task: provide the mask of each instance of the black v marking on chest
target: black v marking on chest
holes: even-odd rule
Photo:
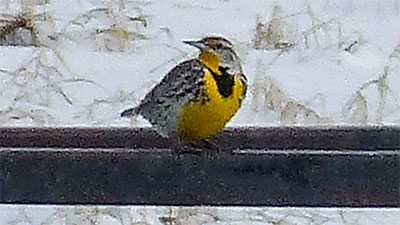
[[[223,67],[220,67],[219,69],[222,74],[220,75],[216,74],[213,70],[207,67],[208,71],[209,70],[213,77],[216,82],[218,89],[219,93],[225,98],[227,98],[232,95],[233,91],[233,87],[235,83],[234,80],[234,75],[230,74],[227,72],[227,68]]]

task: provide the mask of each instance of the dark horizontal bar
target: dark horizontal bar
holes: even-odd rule
[[[310,127],[296,127],[294,128],[248,128],[228,129],[211,142],[227,151],[208,155],[179,154],[169,149],[171,144],[169,140],[161,138],[149,129],[107,128],[0,128],[0,203],[59,204],[137,204],[166,205],[235,205],[258,206],[340,206],[363,207],[400,207],[400,127],[369,127],[365,128],[349,127],[324,128]]]
[[[245,128],[228,129],[211,141],[223,150],[244,149],[308,149],[331,150],[357,149],[358,150],[382,150],[399,149],[400,143],[400,127],[385,127],[333,127],[329,128],[309,127]],[[132,128],[0,128],[0,147],[23,147],[78,148],[142,148],[146,149],[163,148],[170,148],[171,144],[170,140],[158,136],[152,129],[144,128],[130,129]]]
[[[244,153],[218,154],[208,158],[191,154],[176,155],[167,150],[136,151],[131,149],[88,149],[84,150],[58,149],[49,150],[31,149],[10,149],[2,148],[0,152],[0,203],[53,204],[93,204],[180,205],[235,205],[258,206],[314,206],[385,207],[400,207],[400,157],[397,151],[387,151],[363,153],[356,151],[344,153],[331,152],[310,154],[293,151],[249,151]]]

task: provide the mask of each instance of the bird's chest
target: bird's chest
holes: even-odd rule
[[[243,92],[243,85],[237,77],[233,77],[231,81],[227,80],[223,80],[219,81],[215,79],[211,73],[207,71],[204,76],[204,84],[203,88],[206,98],[202,100],[188,104],[183,107],[178,120],[178,137],[184,142],[195,142],[212,137],[212,136],[221,131],[222,131],[227,122],[232,118],[237,111],[240,105],[240,99]]]

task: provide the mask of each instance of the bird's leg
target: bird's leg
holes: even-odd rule
[[[178,157],[186,154],[197,155],[201,156],[207,159],[212,159],[219,155],[223,154],[221,153],[226,153],[231,154],[231,152],[224,152],[219,146],[212,142],[208,140],[203,140],[197,143],[184,143],[177,141],[174,146],[174,152]]]
[[[227,152],[222,149],[221,146],[219,146],[215,143],[209,140],[202,140],[202,141],[196,144],[195,143],[196,147],[201,149],[201,153],[204,158],[211,159],[218,157],[225,154],[231,154],[231,152]]]
[[[210,151],[218,153],[221,152],[221,148],[217,145],[206,139],[204,141],[203,139],[200,143],[196,144],[204,151]]]
[[[174,141],[173,148],[173,153],[177,155],[188,154],[193,154],[198,155],[201,153],[201,149],[191,144],[188,144],[177,141]]]

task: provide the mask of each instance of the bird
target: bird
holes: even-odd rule
[[[124,110],[121,114],[122,117],[132,117],[140,115],[150,122],[153,127],[161,136],[174,139],[181,143],[195,144],[204,141],[208,141],[223,130],[225,126],[237,112],[241,106],[247,91],[247,79],[243,72],[240,58],[236,52],[233,43],[226,38],[221,36],[208,36],[198,40],[184,40],[183,42],[200,50],[199,55],[195,58],[189,59],[180,63],[170,70],[163,78],[143,99],[138,106]]]

